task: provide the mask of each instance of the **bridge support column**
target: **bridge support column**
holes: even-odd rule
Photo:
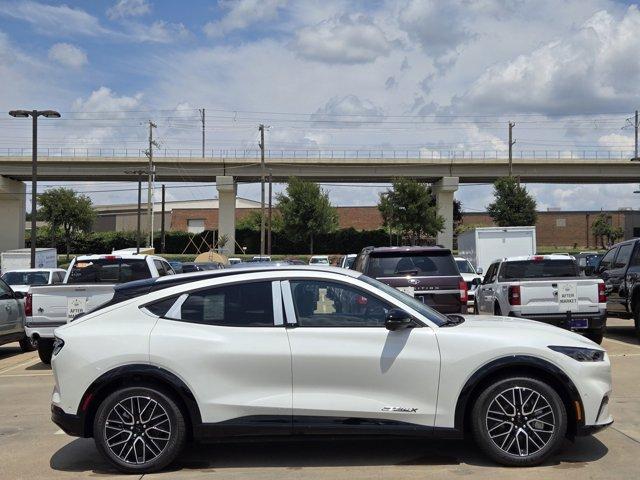
[[[218,211],[218,238],[222,237],[223,235],[227,237],[227,241],[224,247],[219,252],[225,255],[230,256],[235,253],[235,219],[236,197],[237,186],[232,176],[216,176],[216,186],[218,193],[219,204]]]
[[[3,251],[25,247],[25,222],[26,188],[23,182],[0,176],[0,251]]]
[[[459,177],[443,177],[433,185],[432,189],[436,197],[436,203],[438,214],[444,217],[444,230],[437,235],[437,243],[449,249],[453,248],[453,208],[454,192],[458,189]]]

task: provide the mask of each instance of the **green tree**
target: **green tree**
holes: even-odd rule
[[[610,222],[610,218],[602,212],[594,221],[591,227],[592,232],[596,238],[596,243],[599,238],[602,248],[607,248],[625,235],[622,227],[613,227]],[[607,244],[605,246],[605,239],[607,240]]]
[[[89,197],[78,193],[71,189],[63,188],[56,188],[42,193],[38,198],[38,202],[41,206],[41,211],[43,219],[48,222],[50,231],[51,238],[54,242],[57,235],[61,234],[66,247],[67,259],[68,260],[72,242],[79,232],[86,232],[90,230],[95,218],[95,213],[92,207],[92,203]]]
[[[246,229],[259,232],[261,227],[261,214],[260,210],[252,210],[246,215],[239,219],[236,225],[236,229]],[[282,217],[278,211],[272,211],[272,232],[280,232],[283,228],[283,222]],[[265,230],[268,225],[268,212],[265,218]]]
[[[409,240],[412,245],[416,245],[425,236],[435,237],[444,227],[444,218],[438,214],[435,204],[435,198],[430,188],[413,179],[401,178],[394,181],[391,189],[381,194],[378,206],[384,221],[384,225],[392,230],[397,232]]]
[[[495,223],[499,226],[522,226],[535,225],[537,220],[536,203],[535,199],[527,192],[526,188],[518,183],[514,177],[504,177],[496,180],[494,184],[494,191],[495,201],[488,206],[487,211]]]
[[[286,192],[276,195],[278,209],[282,219],[282,230],[294,239],[309,241],[310,253],[313,253],[314,237],[319,234],[328,233],[335,230],[338,225],[338,217],[337,210],[331,206],[328,195],[317,184],[293,177],[289,179]]]

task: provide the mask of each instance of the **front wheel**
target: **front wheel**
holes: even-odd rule
[[[54,343],[53,339],[46,339],[40,338],[38,341],[38,352],[41,362],[48,365],[52,363],[51,362],[53,351]]]
[[[483,390],[475,403],[472,413],[473,417],[472,423],[474,438],[481,449],[491,458],[498,463],[509,466],[533,466],[541,463],[559,448],[566,434],[567,416],[565,408],[558,394],[551,386],[535,378],[523,377],[514,377],[498,380]]]
[[[93,429],[95,442],[98,449],[115,467],[124,472],[141,474],[155,472],[170,464],[182,450],[186,437],[186,429],[183,414],[173,399],[163,392],[150,387],[127,387],[116,391],[107,397],[99,406],[95,416]]]
[[[23,352],[30,352],[35,350],[38,348],[38,344],[36,340],[25,336],[25,337],[20,340],[19,339],[19,344]]]

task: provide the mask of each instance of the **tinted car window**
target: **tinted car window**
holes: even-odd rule
[[[462,273],[474,274],[476,273],[470,263],[466,260],[456,260],[456,264],[458,267],[459,272]]]
[[[598,267],[600,271],[608,270],[608,269],[612,268],[615,255],[618,248],[616,247],[608,251],[605,255],[600,262],[599,267]]]
[[[5,299],[13,298],[13,294],[11,289],[10,288],[4,281],[0,279],[0,299],[4,300]]]
[[[485,275],[483,280],[483,284],[492,283],[494,282],[496,277],[497,271],[499,264],[497,263],[493,263],[495,264],[490,265]]]
[[[87,260],[77,261],[70,272],[68,282],[72,284],[85,283],[123,283],[136,280],[151,278],[151,273],[145,259],[128,259],[126,260],[118,258],[110,259],[105,258],[103,259]]]
[[[633,248],[633,243],[629,244],[625,244],[620,246],[619,250],[614,263],[614,268],[622,268],[626,266],[630,258]]]
[[[160,317],[165,316],[169,309],[173,306],[177,299],[174,295],[173,297],[168,298],[152,304],[146,306],[145,308],[152,313]]]
[[[273,326],[273,302],[271,282],[253,282],[249,283],[217,287],[198,291],[190,294],[181,306],[180,320],[195,323],[224,326],[249,327],[262,327]]]
[[[10,285],[47,285],[49,277],[49,272],[6,272],[2,277],[3,280]]]
[[[500,281],[506,281],[516,279],[561,277],[574,277],[579,275],[579,271],[576,262],[570,258],[566,260],[534,260],[514,261],[504,262],[500,271]]]
[[[374,278],[404,275],[429,276],[459,276],[458,269],[451,255],[447,254],[419,253],[406,253],[408,254],[386,255],[382,256],[370,255],[366,274]]]
[[[368,292],[355,287],[340,283],[321,280],[291,280],[290,285],[298,324],[302,327],[384,327],[387,312],[393,307]]]

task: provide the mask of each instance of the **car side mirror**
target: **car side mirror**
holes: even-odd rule
[[[480,267],[479,269],[478,267],[476,271],[478,275],[482,275],[484,272],[482,268]]]
[[[385,323],[386,330],[395,331],[401,329],[407,328],[413,325],[413,319],[410,314],[405,311],[401,309],[390,309],[386,316]]]
[[[14,292],[14,298],[17,300],[21,300],[25,298],[25,294],[22,292],[17,291],[19,292]]]

